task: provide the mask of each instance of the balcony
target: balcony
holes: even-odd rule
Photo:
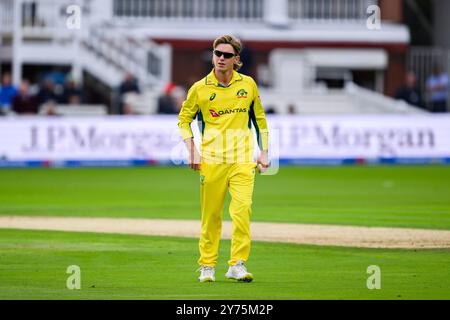
[[[262,21],[263,17],[263,12],[264,0],[177,0],[173,1],[161,0],[114,0],[113,10],[115,18],[124,18],[162,20],[204,20],[208,21],[213,20]]]
[[[13,0],[0,0],[0,36],[3,34],[10,33],[12,32],[13,24]]]
[[[151,87],[163,85],[170,79],[171,69],[171,49],[166,45],[158,45],[150,40],[133,37],[127,33],[128,29],[119,30],[111,26],[112,6],[112,0],[73,0],[78,7],[80,16],[79,28],[73,27],[71,19],[72,15],[68,9],[71,3],[58,0],[0,0],[0,61],[12,62],[14,83],[19,83],[22,76],[22,64],[48,64],[71,65],[74,77],[81,78],[82,70],[86,70],[111,87],[117,86],[125,73],[131,73],[135,75],[143,86]]]
[[[378,0],[113,0],[113,18],[146,21],[212,21],[221,22],[225,21],[234,22],[264,22],[271,21],[274,15],[279,20],[290,22],[306,21],[310,22],[317,21],[321,22],[326,21],[358,21],[367,19],[366,9],[369,5],[378,4]]]
[[[367,20],[367,8],[371,5],[378,5],[378,0],[288,0],[288,16],[290,21],[326,22],[353,21]]]
[[[246,24],[272,24],[287,25],[305,22],[310,24],[332,22],[361,22],[367,18],[367,7],[373,4],[378,4],[378,0],[95,0],[91,1],[81,0],[76,2],[83,8],[83,21],[86,22],[86,18],[94,22],[99,19],[110,22],[139,24],[160,23],[172,24],[178,22],[183,24],[187,22],[206,23],[211,26],[226,23],[236,23],[235,28],[239,28]],[[23,32],[32,34],[38,30],[42,33],[48,34],[64,27],[66,15],[65,10],[67,3],[56,0],[21,0],[22,12],[22,22]],[[14,2],[20,1],[6,0],[0,0],[0,33],[11,33],[13,28]]]

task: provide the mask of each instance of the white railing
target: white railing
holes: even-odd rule
[[[366,11],[368,6],[372,4],[378,4],[378,0],[103,0],[101,8],[111,10],[114,18],[119,20],[138,21],[158,21],[162,20],[175,21],[180,20],[221,22],[225,21],[260,22],[270,17],[271,13],[266,11],[287,1],[287,11],[282,13],[291,21],[350,21],[366,19],[367,15]],[[70,4],[75,1],[40,0],[22,0],[22,23],[25,33],[32,35],[47,35],[61,27],[65,22],[65,7]],[[13,0],[0,0],[0,30],[12,30]],[[79,0],[83,7],[83,19],[87,13],[94,13],[88,7],[100,6],[100,2],[94,2],[83,0]],[[268,6],[267,3],[274,1],[273,6]],[[95,7],[95,15],[100,8]]]
[[[148,20],[208,20],[221,21],[225,20],[250,22],[266,20],[272,12],[264,12],[278,6],[283,6],[283,3],[287,3],[286,10],[283,14],[292,21],[349,21],[367,19],[366,11],[369,5],[378,4],[378,0],[112,0],[114,16],[119,19]],[[267,4],[272,1],[271,5]]]
[[[9,33],[12,31],[13,27],[13,9],[14,7],[13,0],[0,0],[0,34],[5,33]]]
[[[30,1],[22,1],[22,31],[24,36],[43,37],[52,37],[59,30],[64,27],[65,20],[63,15],[64,13],[62,4],[51,0],[43,1]]]
[[[111,19],[112,13],[111,0],[51,0],[0,0],[2,5],[9,10],[11,19],[16,19],[10,23],[14,26],[11,31],[15,33],[14,44],[21,54],[14,57],[18,64],[22,64],[25,55],[29,61],[31,49],[27,50],[33,44],[39,43],[43,46],[48,46],[49,54],[53,53],[50,46],[56,45],[63,46],[62,50],[68,50],[67,56],[72,56],[73,66],[80,66],[89,67],[89,63],[98,64],[98,62],[111,66],[110,71],[114,70],[115,77],[125,73],[132,73],[140,82],[141,86],[159,86],[169,81],[171,74],[171,49],[166,45],[159,45],[146,38],[139,40],[131,38],[122,33],[106,20]],[[68,28],[67,23],[70,16],[67,11],[68,6],[74,4],[79,5],[81,10],[81,30]],[[71,55],[78,48],[90,56],[86,59],[84,54]],[[108,11],[108,7],[111,13],[98,13],[99,8]],[[89,69],[100,72],[96,64]],[[20,72],[14,72],[17,76],[16,82],[20,81]],[[49,42],[36,42],[35,39],[49,40]]]
[[[411,47],[407,57],[407,69],[415,74],[417,78],[418,85],[425,103],[428,109],[431,109],[430,98],[431,98],[430,93],[426,88],[427,79],[433,72],[434,65],[439,65],[443,71],[450,75],[450,49],[435,47]],[[449,104],[450,102],[450,96],[449,98]]]
[[[9,4],[7,6],[10,17],[9,23],[13,24],[14,8],[20,8],[21,13],[17,15],[19,22],[15,25],[21,27],[20,33],[27,37],[37,38],[72,37],[74,34],[68,31],[76,29],[69,29],[68,24],[74,17],[74,11],[67,12],[68,7],[74,5],[78,6],[80,10],[79,15],[81,30],[75,30],[84,32],[91,22],[98,23],[104,22],[106,16],[110,18],[113,14],[108,14],[107,10],[112,11],[108,5],[113,0],[13,0],[0,0],[0,3],[4,2]],[[16,2],[16,6],[12,5]],[[0,18],[2,14],[0,10]]]
[[[91,30],[89,36],[83,40],[82,46],[87,50],[97,55],[98,58],[106,61],[122,73],[128,72],[133,74],[139,81],[142,86],[158,86],[170,80],[170,67],[171,54],[170,47],[163,45],[159,45],[148,39],[140,41],[129,37],[116,31],[110,31],[105,27],[99,27]]]
[[[87,20],[89,16],[91,2],[88,0],[0,0],[0,34],[8,34],[20,32],[21,36],[32,38],[44,38],[65,37],[70,36],[66,24],[68,17],[66,9],[69,5],[79,5],[82,10],[82,16],[83,20]],[[15,16],[15,9],[19,9],[20,13]]]
[[[294,21],[342,21],[363,20],[367,19],[367,8],[371,5],[378,4],[378,0],[288,0],[288,14],[290,19]]]
[[[263,8],[264,0],[113,0],[113,11],[116,18],[124,18],[161,19],[167,19],[172,20],[176,19],[201,20],[262,20],[263,16]]]
[[[269,19],[271,13],[266,11],[287,1],[287,10],[281,14],[291,21],[349,21],[362,20],[367,18],[366,10],[369,5],[378,4],[378,0],[103,0],[104,7],[109,9],[116,20],[124,20],[136,22],[141,21],[159,21],[163,20],[174,21],[200,21],[221,22],[225,21],[258,22]],[[65,7],[70,3],[65,1],[45,0],[22,0],[22,23],[25,33],[32,35],[42,35],[46,36],[64,25],[65,21]],[[12,24],[13,0],[0,0],[0,30],[11,30]],[[83,7],[83,19],[87,13],[94,13],[88,8],[92,6],[99,6],[99,2],[92,2],[84,0],[79,0]],[[272,6],[268,6],[267,2],[274,2]]]

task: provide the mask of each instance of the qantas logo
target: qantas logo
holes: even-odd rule
[[[247,112],[247,108],[232,108],[234,109],[229,109],[221,110],[217,112],[213,109],[209,109],[209,111],[212,117],[218,117],[222,115],[228,114],[241,113],[245,113]]]
[[[209,109],[209,111],[212,117],[219,117],[219,115],[215,110],[211,109]]]

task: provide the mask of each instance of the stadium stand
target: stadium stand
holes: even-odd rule
[[[125,74],[134,74],[142,89],[140,95],[129,95],[126,99],[136,114],[153,114],[157,112],[157,99],[168,83],[175,83],[185,91],[189,87],[191,78],[200,79],[210,68],[210,43],[217,35],[230,32],[238,35],[253,54],[253,67],[247,71],[260,84],[262,101],[276,113],[288,113],[289,105],[293,105],[299,113],[416,113],[421,111],[416,108],[389,98],[402,83],[407,68],[416,72],[422,90],[433,63],[439,58],[444,69],[448,71],[448,51],[438,53],[430,49],[414,48],[408,49],[410,38],[408,27],[403,24],[401,9],[402,1],[368,0],[278,0],[238,0],[220,1],[198,0],[134,0],[72,1],[46,0],[0,0],[0,59],[4,65],[10,65],[15,85],[22,80],[25,67],[45,65],[68,66],[76,82],[83,83],[84,73],[89,74],[108,88],[104,96],[113,96]],[[373,5],[378,5],[383,12],[383,27],[375,30],[369,26],[374,12]],[[110,99],[106,114],[119,113],[119,108],[114,106],[114,99]],[[91,112],[83,107],[80,112]],[[341,83],[338,88],[330,84]],[[86,101],[92,105],[98,102]]]

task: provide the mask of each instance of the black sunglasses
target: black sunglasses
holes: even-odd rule
[[[235,56],[235,54],[234,53],[224,52],[218,50],[214,50],[213,52],[216,56],[220,58],[223,55],[225,59],[229,59]]]

